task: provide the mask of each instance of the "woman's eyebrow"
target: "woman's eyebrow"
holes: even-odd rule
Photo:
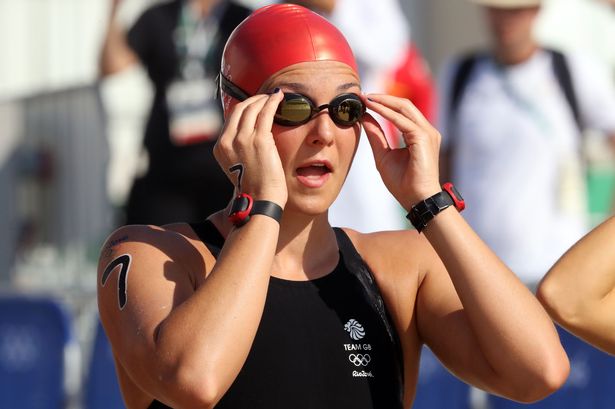
[[[361,87],[359,83],[355,82],[348,82],[350,83],[346,83],[339,86],[336,88],[340,91],[345,91],[351,88],[358,87],[360,90],[361,88]]]
[[[306,86],[300,83],[284,82],[283,83],[279,83],[275,86],[281,88],[286,88],[291,89],[297,91],[306,92],[307,88]]]
[[[303,93],[306,93],[310,90],[304,84],[300,83],[288,82],[283,82],[285,83],[280,83],[275,86],[280,87],[284,87],[296,91]],[[339,85],[336,89],[339,91],[345,91],[352,88],[357,87],[361,90],[360,84],[356,82],[349,82]]]

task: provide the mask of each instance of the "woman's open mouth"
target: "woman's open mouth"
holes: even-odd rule
[[[326,183],[330,176],[331,171],[332,173],[331,166],[326,162],[320,162],[315,162],[305,166],[302,166],[296,169],[297,177],[300,182],[306,186],[314,188],[320,187]]]

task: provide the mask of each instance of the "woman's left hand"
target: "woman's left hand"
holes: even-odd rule
[[[414,204],[431,196],[441,190],[439,180],[438,161],[441,135],[425,118],[421,113],[409,100],[388,95],[380,94],[370,94],[363,97],[367,108],[377,113],[395,125],[401,133],[406,146],[398,149],[392,149],[389,145],[382,129],[376,120],[368,112],[364,116],[362,122],[374,155],[376,166],[387,188],[408,212]]]

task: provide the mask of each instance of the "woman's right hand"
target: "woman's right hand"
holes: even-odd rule
[[[272,133],[273,120],[278,106],[283,98],[283,93],[279,90],[271,94],[261,94],[253,96],[235,105],[226,120],[223,131],[214,148],[214,156],[235,187],[238,193],[247,193],[257,200],[268,200],[284,207],[288,196],[285,175]]]

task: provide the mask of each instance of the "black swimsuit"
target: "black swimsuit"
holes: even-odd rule
[[[371,273],[345,233],[340,229],[335,229],[340,251],[340,261],[334,270],[326,276],[310,281],[290,281],[271,277],[262,318],[248,357],[235,381],[215,409],[334,409],[342,408],[363,409],[382,408],[393,409],[402,408],[403,390],[403,368],[400,344]],[[224,240],[211,222],[190,225],[216,257]],[[168,408],[155,400],[149,408]]]

